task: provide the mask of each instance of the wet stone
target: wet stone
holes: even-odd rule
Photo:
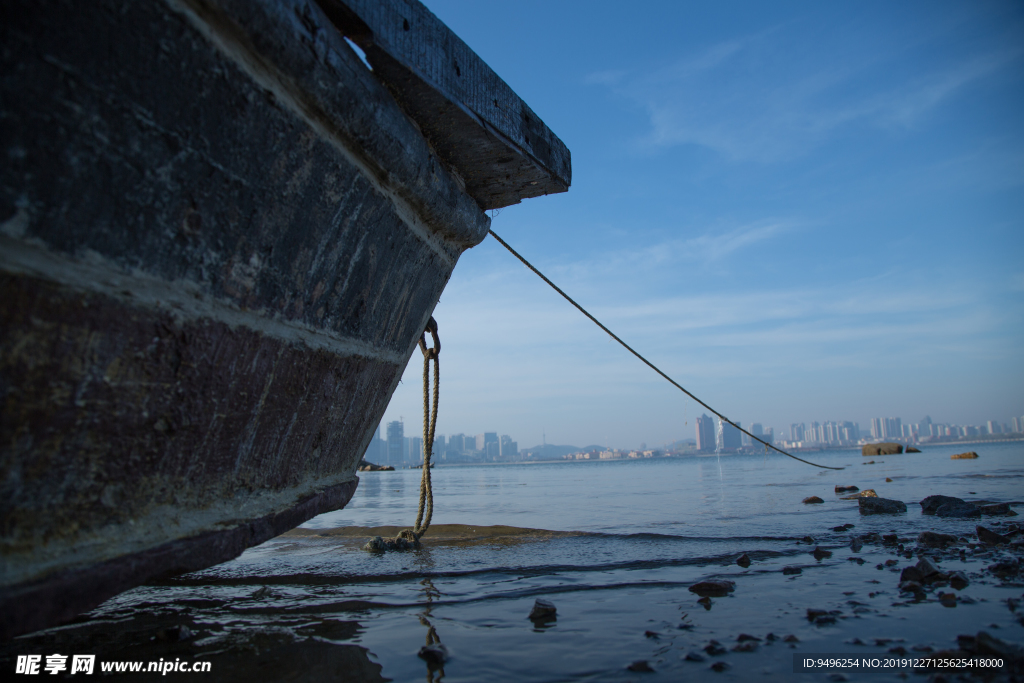
[[[727,595],[735,589],[735,582],[724,580],[706,580],[693,585],[688,590],[703,597],[723,597]]]
[[[652,673],[655,671],[650,665],[647,660],[636,660],[626,667],[630,672],[639,672]]]
[[[710,597],[701,597],[697,602],[703,606],[705,610],[710,611],[713,603]]]
[[[1010,538],[981,526],[977,526],[976,529],[979,541],[990,545],[1001,544],[1006,544],[1010,542]]]
[[[736,559],[736,564],[744,568],[750,567],[751,562],[749,557],[745,552]]]
[[[724,646],[716,640],[712,639],[703,649],[709,656],[717,656],[725,654],[727,651]]]
[[[998,503],[996,504],[992,504],[979,506],[982,515],[989,516],[1015,516],[1018,514],[1011,509],[1008,503]]]
[[[805,504],[820,504],[824,503],[824,500],[817,496],[806,497],[802,502]]]
[[[721,672],[729,669],[730,665],[724,661],[717,661],[711,665],[710,669],[717,672]]]
[[[920,583],[924,581],[924,575],[918,567],[914,566],[907,566],[901,571],[900,581],[904,582],[908,581]]]
[[[850,549],[854,552],[860,552],[864,544],[857,538],[852,538],[849,545]]]
[[[969,582],[967,577],[962,571],[954,571],[949,576],[949,580],[951,587],[958,590],[962,590],[968,586]]]
[[[752,641],[761,641],[761,638],[752,635],[746,634],[740,634],[737,638],[737,642]]]
[[[941,495],[931,495],[920,501],[923,514],[934,515],[938,507],[946,503],[965,503],[962,499],[954,497]]]
[[[887,499],[876,497],[863,497],[859,499],[859,510],[862,515],[877,514],[888,514],[905,513],[907,510],[906,505],[901,501]]]
[[[939,517],[948,518],[963,518],[980,517],[981,513],[978,507],[970,503],[961,501],[959,502],[947,502],[937,507],[934,514]]]
[[[815,547],[814,551],[811,553],[816,560],[820,560],[828,558],[832,556],[832,552],[822,549],[819,547]]]
[[[957,543],[957,539],[954,535],[938,533],[929,531],[925,531],[920,533],[917,540],[918,544],[927,547],[944,547],[949,544]]]
[[[447,648],[442,643],[434,643],[421,647],[416,655],[423,659],[430,665],[438,667],[442,666],[447,660],[449,656]]]
[[[941,571],[936,564],[928,557],[921,557],[916,566],[916,568],[925,580]]]
[[[794,635],[790,634],[783,638],[783,642],[790,643],[796,643],[800,642],[798,637]]]
[[[528,617],[531,621],[538,622],[545,622],[557,620],[557,611],[555,605],[550,601],[542,599],[537,599]]]
[[[841,485],[835,485],[835,492],[838,493],[855,492],[859,490],[858,486],[850,485],[845,486]]]
[[[697,652],[692,651],[687,653],[683,659],[686,661],[699,662],[705,661],[705,657]]]
[[[796,575],[802,573],[802,569],[798,567],[794,567],[788,566],[789,567],[784,567],[782,571],[783,575]]]
[[[738,644],[732,648],[732,651],[737,652],[755,652],[758,648],[758,642],[752,641],[747,641]]]

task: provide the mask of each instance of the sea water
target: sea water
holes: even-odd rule
[[[920,658],[957,647],[957,637],[984,631],[1006,642],[1024,642],[1024,627],[1014,600],[1022,598],[1021,576],[996,577],[985,567],[1020,554],[1017,549],[969,547],[977,523],[1004,532],[1019,518],[947,519],[922,515],[919,500],[936,493],[977,501],[1024,501],[1024,443],[976,444],[978,460],[952,460],[965,446],[927,446],[922,453],[864,457],[858,450],[834,450],[808,454],[808,459],[843,470],[818,469],[772,453],[609,461],[436,467],[433,474],[435,536],[428,533],[420,550],[375,554],[361,549],[367,538],[342,532],[352,527],[411,526],[416,516],[421,471],[361,472],[358,490],[346,509],[328,513],[223,565],[128,592],[103,604],[83,626],[130,624],[140,633],[152,628],[160,656],[212,657],[220,678],[246,678],[252,666],[272,677],[291,680],[502,681],[605,681],[766,678],[820,680],[828,673],[793,674],[793,656],[843,652],[853,656]],[[967,588],[934,590],[923,601],[899,592],[900,570],[919,561],[893,546],[869,542],[857,550],[850,541],[870,533],[896,534],[908,552],[925,529],[960,536],[966,553],[930,551],[944,571],[961,570],[971,579]],[[907,513],[861,516],[857,502],[834,492],[837,485],[874,489],[879,497],[907,502]],[[731,594],[702,601],[688,587],[704,579],[728,579],[736,584]],[[528,616],[537,598],[555,603],[556,619],[534,623]],[[904,667],[869,674],[873,680],[895,679],[914,670]],[[427,644],[445,653],[444,661],[418,656]],[[808,608],[832,613],[834,620],[808,620]],[[187,627],[159,647],[168,624]],[[937,600],[941,591],[956,592],[956,602]],[[735,563],[743,552],[752,560],[748,568]],[[803,504],[810,495],[825,500],[820,504]],[[800,574],[782,574],[785,567],[800,568]],[[74,628],[55,638],[74,638]]]

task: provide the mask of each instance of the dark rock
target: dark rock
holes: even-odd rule
[[[1024,655],[1024,651],[1018,646],[1000,640],[990,635],[986,632],[982,631],[977,634],[975,641],[975,650],[977,654],[982,656],[999,657],[1010,662],[1019,663]]]
[[[850,549],[854,552],[858,552],[862,549],[863,545],[861,541],[857,538],[852,538],[849,545]]]
[[[835,492],[838,493],[855,492],[859,490],[858,486],[851,485],[847,486],[839,485],[835,485]]]
[[[741,643],[740,643],[733,647],[731,651],[738,652],[755,652],[758,648],[758,642],[752,641],[746,641]]]
[[[969,582],[966,575],[960,571],[952,571],[949,576],[949,580],[951,587],[958,590],[962,590],[968,586]]]
[[[649,664],[647,660],[637,660],[632,663],[626,667],[628,671],[635,672],[653,672],[655,671]]]
[[[879,498],[871,498],[865,497],[859,499],[859,510],[862,515],[873,514],[886,514],[903,513],[907,511],[906,505],[901,501]]]
[[[163,642],[175,643],[186,640],[193,635],[192,631],[184,625],[158,629],[156,633],[156,640]]]
[[[778,640],[778,637],[773,633],[768,633],[765,638],[766,641],[771,642]]]
[[[894,480],[893,479],[888,477],[884,480],[888,483],[890,483]]]
[[[701,597],[697,602],[703,606],[706,611],[710,611],[713,603],[710,597]]]
[[[724,661],[715,661],[709,668],[717,672],[721,672],[729,669],[730,665]]]
[[[805,504],[820,504],[824,502],[820,497],[816,496],[806,497],[802,502]]]
[[[379,536],[373,538],[363,546],[363,550],[372,552],[403,551],[417,549],[420,547],[420,542],[405,529],[398,537],[385,539]]]
[[[717,656],[727,653],[726,649],[716,640],[712,639],[703,649],[708,655]]]
[[[705,580],[697,583],[689,587],[690,591],[704,597],[723,597],[734,590],[735,586],[735,582],[724,580]]]
[[[845,526],[837,526],[832,528],[833,531],[839,533],[845,532],[847,530]]]
[[[894,534],[886,534],[881,537],[883,544],[889,546],[893,546],[897,545],[898,541],[898,535]]]
[[[449,657],[448,649],[441,643],[433,643],[420,648],[417,654],[420,658],[424,659],[428,664],[438,668],[443,665]]]
[[[659,638],[660,634],[656,632],[648,630],[646,630],[644,635],[648,638]]]
[[[268,586],[263,586],[252,594],[251,598],[257,600],[261,599],[265,597],[270,594],[270,590]]]
[[[939,517],[950,518],[961,518],[980,517],[981,513],[979,508],[973,504],[961,501],[962,502],[947,502],[939,506],[935,511],[935,515]]]
[[[745,552],[736,559],[736,564],[744,568],[750,567],[751,562],[749,557]]]
[[[837,672],[829,674],[828,679],[831,683],[843,683],[849,681],[849,677],[842,673]]]
[[[900,581],[899,588],[901,592],[910,592],[916,594],[923,593],[924,591],[923,586],[918,581],[910,580]]]
[[[787,566],[783,568],[782,573],[785,575],[796,575],[802,573],[802,569],[798,567]]]
[[[991,516],[1015,516],[1018,514],[1010,508],[1009,503],[998,503],[996,504],[983,505],[979,506],[982,515]]]
[[[701,662],[705,661],[705,657],[697,652],[690,651],[692,652],[688,652],[684,658],[685,661]]]
[[[881,442],[883,443],[867,444],[862,447],[862,455],[866,456],[883,455],[899,454],[903,453],[903,448],[902,444],[887,442]]]
[[[841,526],[845,527],[848,530],[856,527],[855,526],[855,525],[851,523],[847,523]]]
[[[801,541],[810,544],[816,543],[814,538],[809,536],[806,536],[801,539]]]
[[[957,597],[955,593],[951,592],[940,592],[938,596],[941,604],[947,607],[955,607],[957,603]]]
[[[972,451],[973,452],[968,452],[957,454],[951,455],[951,459],[976,459],[980,456],[977,453]]]
[[[752,635],[746,634],[740,634],[737,638],[737,642],[752,641],[761,641],[762,639],[758,637]]]
[[[794,635],[790,634],[791,635],[788,635],[783,638],[783,642],[790,643],[795,643],[800,642],[798,638]]]
[[[1019,562],[1012,560],[1004,560],[988,567],[989,571],[996,576],[1002,579],[1007,579],[1015,576],[1020,572]]]
[[[924,576],[921,571],[921,570],[914,566],[907,566],[902,571],[900,578],[901,582],[910,581],[919,583],[924,581]]]
[[[938,507],[945,503],[952,502],[961,503],[965,502],[959,498],[941,495],[930,495],[919,502],[922,508],[922,513],[930,515],[934,514]]]
[[[905,453],[920,453],[921,451],[915,447],[909,446],[905,448]]]
[[[981,526],[977,526],[976,529],[979,541],[990,545],[999,544],[1006,544],[1010,542],[1009,538],[998,533]]]
[[[926,580],[933,575],[940,573],[940,570],[934,562],[927,557],[921,557],[916,566],[916,568],[920,573],[922,577]]]
[[[953,535],[938,533],[929,531],[925,531],[920,533],[917,540],[918,544],[927,547],[944,547],[948,544],[957,543],[957,538]]]
[[[395,467],[388,465],[378,465],[365,460],[361,460],[358,467],[358,471],[394,471]]]
[[[548,600],[540,599],[536,599],[528,618],[535,622],[545,622],[557,620],[557,610],[554,604]]]
[[[811,553],[815,558],[817,560],[821,560],[833,556],[831,551],[824,550],[819,547],[815,547],[814,551]]]

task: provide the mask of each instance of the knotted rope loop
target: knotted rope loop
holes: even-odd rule
[[[419,342],[419,346],[424,356],[425,360],[436,359],[440,351],[440,343],[438,333],[438,329],[436,321],[431,316],[424,331],[421,335]],[[433,348],[428,348],[426,344],[426,334],[428,332],[432,335]]]
[[[423,434],[423,470],[420,486],[420,496],[416,520],[412,533],[416,542],[428,529],[431,521],[433,504],[430,466],[435,432],[439,399],[439,357],[440,345],[437,322],[431,316],[424,332],[420,338],[419,345],[424,357],[423,374],[423,399],[424,411]],[[432,402],[430,388],[430,362],[433,361],[434,377]],[[426,347],[426,332],[431,334],[433,347]]]

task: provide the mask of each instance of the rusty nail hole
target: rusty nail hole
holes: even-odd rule
[[[408,20],[404,19],[403,20],[403,30],[408,31],[410,30],[410,26]]]
[[[459,66],[457,62],[454,63],[454,68],[457,76],[461,76],[461,71]]]

